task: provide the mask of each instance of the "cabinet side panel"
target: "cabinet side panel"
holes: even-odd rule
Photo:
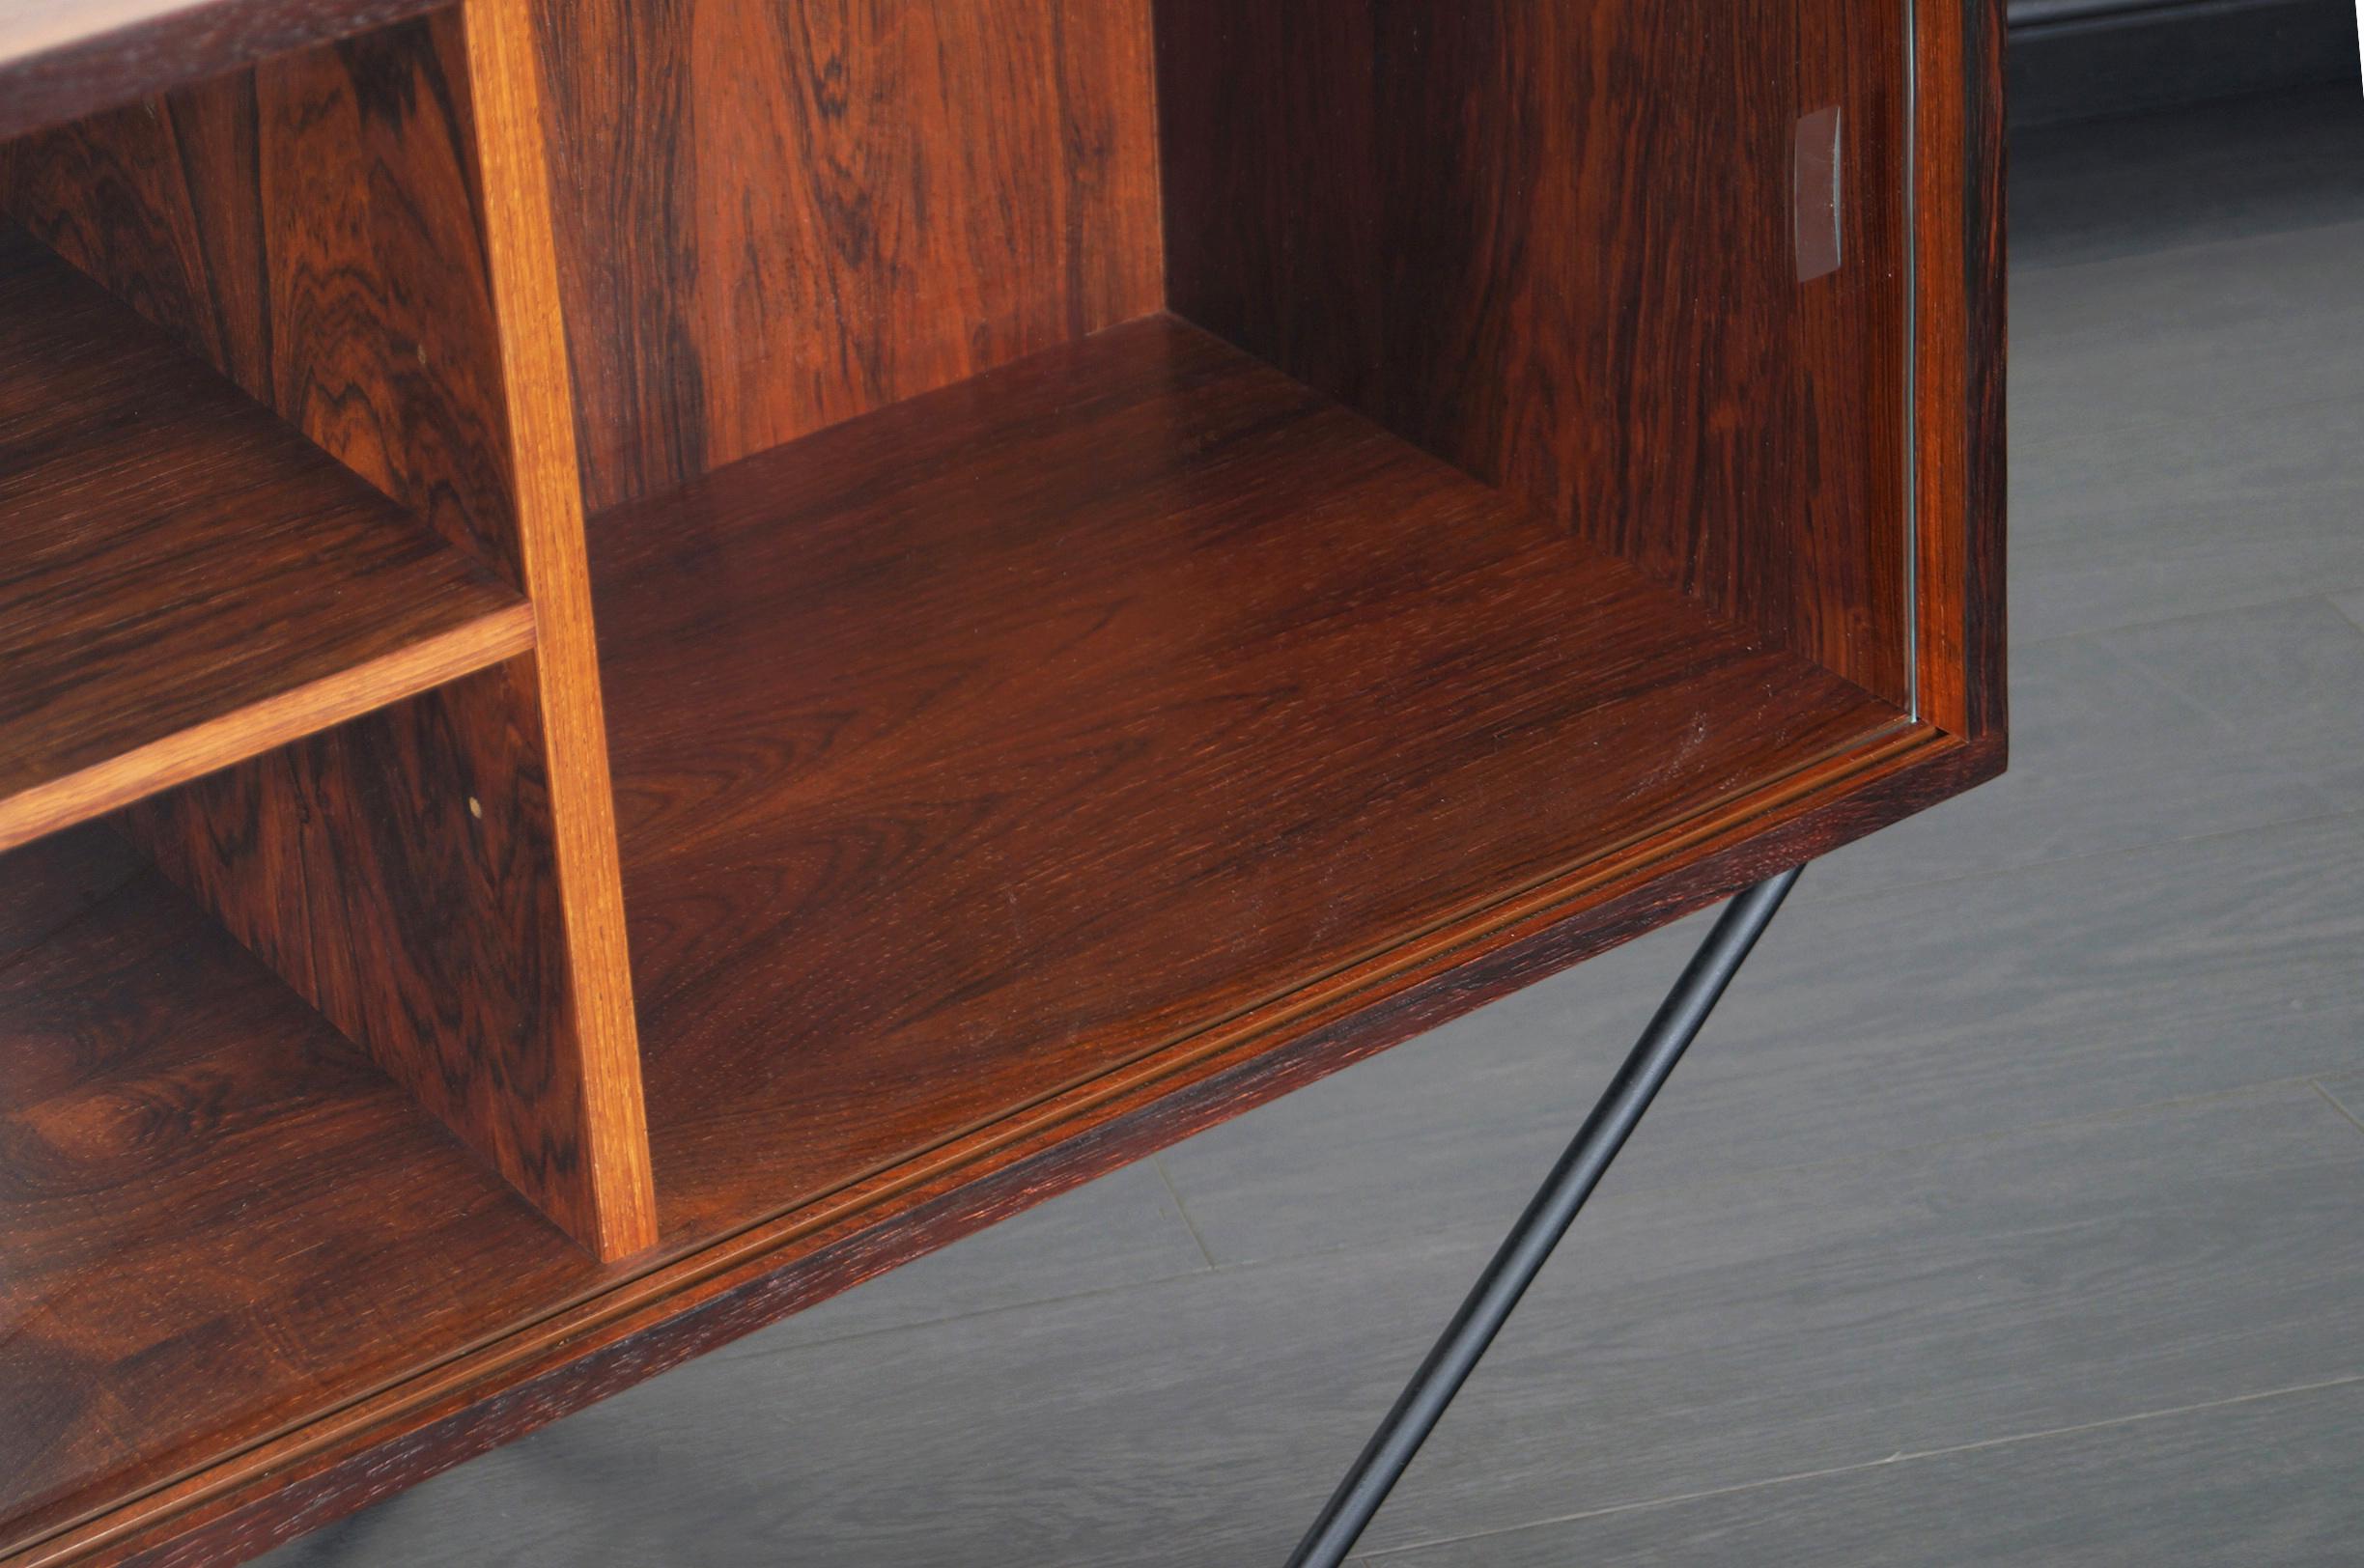
[[[562,356],[520,350],[509,307],[534,308],[533,266],[546,274],[541,308],[555,312],[547,238],[523,262],[492,255],[487,234],[516,233],[520,191],[545,202],[538,132],[529,139],[530,171],[486,154],[470,73],[487,66],[455,10],[315,49],[28,139],[0,170],[0,205],[431,527],[525,589],[536,604],[539,651],[513,665],[211,778],[133,813],[133,831],[162,866],[562,1227],[606,1257],[639,1249],[655,1235],[620,921],[577,921],[575,895],[590,907],[619,899]],[[509,88],[485,95],[500,125],[514,127],[517,103]]]
[[[743,456],[1158,309],[1163,302],[1148,0],[539,0],[563,291],[579,405],[587,501],[595,509],[666,490]]]
[[[1407,7],[1384,0],[1161,0],[1158,65],[1171,308],[1345,401],[1480,478],[1531,496],[1581,533],[1890,701],[1909,697],[1903,578],[1902,0],[1674,0],[1652,5],[1525,0]],[[1840,266],[1801,283],[1794,214],[1800,120],[1831,106],[1841,111]]]
[[[2006,381],[2005,12],[2003,0],[1917,0],[1918,329],[1916,334],[1920,652],[1923,712],[1932,722],[1954,733],[2001,742],[2008,725],[2006,668]]]

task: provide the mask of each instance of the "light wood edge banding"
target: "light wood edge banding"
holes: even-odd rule
[[[618,850],[593,623],[571,383],[566,356],[531,21],[524,0],[467,0],[463,17],[482,179],[482,212],[511,436],[522,561],[540,630],[536,665],[573,1010],[581,1061],[586,1149],[597,1203],[595,1249],[605,1260],[628,1255],[656,1244],[656,1213],[628,959]]]
[[[534,649],[537,640],[534,607],[521,601],[431,636],[196,725],[0,800],[0,853],[327,729]]]

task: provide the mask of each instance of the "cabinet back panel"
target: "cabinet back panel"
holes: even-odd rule
[[[1163,302],[1149,0],[541,0],[562,285],[580,410],[586,499],[594,509],[661,491],[739,458],[1160,308]]]
[[[1159,78],[1170,308],[1359,408],[1467,471],[1533,497],[1590,538],[1892,702],[1908,697],[1903,563],[1902,0],[1159,0]],[[1800,284],[1791,232],[1793,138],[1800,117],[1837,104],[1843,124],[1843,266]]]

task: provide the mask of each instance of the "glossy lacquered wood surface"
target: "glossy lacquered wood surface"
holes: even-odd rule
[[[392,26],[342,43],[309,48],[65,124],[0,148],[0,208],[451,543],[523,588],[495,319],[482,227],[471,97],[462,29],[449,14]]]
[[[1903,7],[1899,0],[1664,0],[1648,5],[1524,0],[1406,8],[1365,0],[1197,0],[1161,10],[1159,88],[1170,306],[1478,475],[1527,496],[1580,534],[1893,702],[1908,700],[1904,484]],[[1843,265],[1802,284],[1793,260],[1793,141],[1804,114],[1842,111]]]
[[[214,774],[133,807],[122,824],[160,869],[351,1039],[365,1046],[388,1074],[569,1232],[596,1243],[599,1218],[584,1167],[588,1110],[582,1074],[568,1052],[566,975],[528,936],[559,926],[546,779],[529,732],[510,720],[534,703],[530,669],[521,658]]]
[[[1921,712],[1951,733],[2001,742],[2008,728],[2006,519],[2009,453],[2004,406],[2008,304],[2005,107],[1998,82],[2004,70],[2006,18],[1995,0],[1918,0],[1916,220],[1914,235],[1920,283],[1914,330],[1919,648]]]
[[[1003,1218],[1722,897],[1773,871],[1810,859],[1992,777],[2003,762],[1999,744],[1960,742],[1922,728],[1840,760],[1768,798],[1753,798],[1537,894],[1478,932],[1457,932],[1334,977],[1317,1007],[1260,1009],[1195,1045],[1084,1085],[819,1203],[699,1250],[315,1425],[128,1505],[103,1526],[71,1532],[11,1561],[31,1568],[96,1561],[193,1568],[254,1554]]]
[[[0,219],[0,849],[107,810],[523,651],[534,639],[529,606],[492,574],[440,544],[393,505],[12,224]]]
[[[624,1257],[655,1243],[656,1225],[635,1021],[631,993],[611,782],[593,623],[574,398],[567,363],[545,146],[546,107],[534,47],[530,0],[475,0],[440,22],[464,32],[487,282],[492,298],[519,562],[537,615],[539,640],[530,667],[536,690],[513,709],[537,719],[539,770],[527,762],[521,772],[549,792],[542,831],[555,882],[565,1025],[551,1034],[582,1094],[571,1148],[580,1166],[572,1186],[587,1195],[590,1213],[569,1225],[603,1257]]]
[[[13,1544],[349,1399],[592,1279],[596,1268],[189,901],[153,872],[131,872],[100,827],[83,827],[0,858],[10,922],[0,936],[0,1538]]]
[[[167,870],[571,1233],[606,1257],[636,1251],[654,1237],[588,600],[570,403],[560,342],[533,62],[519,0],[483,0],[58,126],[0,152],[0,202],[462,551],[523,589],[535,608],[535,655],[486,680],[429,695],[406,714],[233,770],[139,816],[137,829]]]
[[[982,0],[926,6],[537,0],[553,163],[555,307],[510,263],[538,246],[516,33],[473,32],[494,0],[43,135],[0,162],[0,187],[88,266],[457,545],[523,584],[536,526],[562,530],[548,318],[565,316],[582,419],[593,542],[664,1233],[660,1250],[609,1268],[502,1279],[500,1245],[469,1264],[504,1294],[461,1303],[474,1336],[403,1346],[373,1388],[323,1382],[252,1421],[183,1427],[41,1513],[17,1564],[229,1562],[1474,1005],[1980,781],[2000,768],[1996,5],[1926,0],[1918,307],[1948,322],[1913,434],[1960,460],[1924,482],[1922,676],[1932,723],[1900,714],[1901,533],[1848,499],[1902,465],[1898,266],[1793,298],[1728,254],[1680,266],[1695,237],[1787,261],[1787,115],[1841,99],[1873,161],[1901,157],[1896,16],[1866,0],[1705,9],[1158,6],[1176,301],[1394,425],[1393,435],[1205,335],[1158,320],[1091,336],[1164,300],[1147,6]],[[595,902],[560,866],[549,672],[518,659],[155,803],[137,827],[161,865],[464,1133],[466,1096],[591,1058],[560,1034],[487,1058],[466,1043],[568,1014],[575,911]],[[1870,261],[1902,224],[1877,189],[1848,208]],[[0,948],[94,928],[60,917],[0,925]],[[88,871],[80,910],[135,871],[118,859]],[[1569,321],[1543,307],[1566,274],[1589,280]],[[479,1014],[446,1034],[416,989]],[[1231,278],[1233,318],[1180,288]],[[1750,529],[1812,515],[1782,552]]]
[[[1897,725],[1897,711],[1806,661],[1750,637],[1364,420],[1196,329],[1156,318],[858,421],[593,524],[598,589],[661,1213],[671,1239],[718,1230],[813,1196],[1846,748]]]
[[[1163,302],[1149,0],[854,0],[846,5],[743,0],[537,0],[549,102],[559,260],[582,420],[586,496],[595,508],[664,490],[733,460],[1157,308]]]

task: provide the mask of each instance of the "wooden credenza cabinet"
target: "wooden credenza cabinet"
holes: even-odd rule
[[[0,14],[0,1562],[233,1561],[1428,1025],[1991,776],[2004,765],[1999,5],[1988,0],[18,0]]]

